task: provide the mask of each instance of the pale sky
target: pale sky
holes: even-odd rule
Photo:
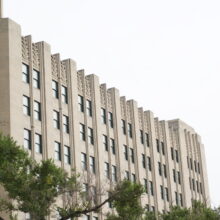
[[[143,106],[145,110],[152,110],[158,119],[165,120],[179,118],[193,127],[200,134],[205,145],[211,198],[213,206],[220,206],[220,143],[219,139],[220,131],[220,39],[220,0],[102,0],[4,0],[4,17],[9,17],[21,25],[23,35],[32,35],[34,41],[46,41],[51,45],[53,53],[60,53],[62,59],[71,58],[77,62],[78,69],[85,69],[87,75],[93,73],[99,76],[101,83],[107,83],[108,87],[117,87],[120,91],[120,95],[126,95],[127,99],[135,99],[139,106]]]

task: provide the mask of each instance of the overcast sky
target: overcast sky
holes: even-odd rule
[[[126,95],[127,99],[136,99],[139,106],[143,106],[145,110],[152,110],[156,116],[163,120],[179,118],[196,129],[201,136],[205,145],[210,191],[213,205],[220,205],[220,120],[220,16],[220,0],[214,0],[104,0],[4,0],[4,11],[5,17],[9,17],[21,25],[23,35],[31,34],[35,42],[44,40],[51,45],[53,53],[60,53],[62,59],[71,58],[76,61],[79,69],[85,69],[87,74],[95,73],[99,76],[101,83],[107,82],[108,87],[117,87],[120,91],[120,95]]]

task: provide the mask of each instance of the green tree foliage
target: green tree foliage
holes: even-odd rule
[[[54,211],[58,211],[61,220],[74,219],[84,214],[87,214],[94,211],[98,212],[106,202],[113,202],[115,207],[119,207],[118,211],[121,217],[122,212],[126,212],[128,217],[129,215],[138,216],[142,213],[142,209],[138,202],[140,196],[143,192],[142,186],[137,184],[133,184],[127,181],[119,183],[113,190],[109,192],[109,197],[99,204],[97,198],[89,192],[84,192],[81,184],[78,178],[79,176],[74,171],[70,177],[63,169],[56,166],[52,160],[45,160],[38,163],[35,160],[31,159],[27,152],[22,149],[12,138],[4,136],[0,134],[0,183],[8,193],[8,201],[4,198],[0,198],[0,211],[8,212],[15,211],[21,211],[25,213],[30,213],[33,220],[44,220]],[[63,208],[56,205],[56,200],[60,197],[65,198],[66,203]],[[132,218],[122,218],[127,220]],[[132,210],[128,209],[133,206]],[[123,203],[126,204],[124,207]]]

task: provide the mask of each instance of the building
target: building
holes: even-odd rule
[[[155,117],[151,111],[146,111],[137,106],[137,102],[120,96],[119,91],[115,88],[107,88],[106,84],[100,84],[97,75],[85,75],[83,70],[77,70],[76,64],[72,59],[60,60],[60,54],[51,54],[50,46],[45,42],[33,43],[31,36],[22,37],[20,26],[8,18],[0,18],[0,131],[13,137],[38,161],[48,158],[54,158],[56,164],[69,171],[73,168],[84,174],[86,179],[92,177],[90,182],[99,190],[103,183],[113,184],[125,178],[142,183],[146,186],[147,193],[141,202],[149,210],[168,211],[170,206],[176,204],[186,207],[191,206],[192,198],[209,203],[209,194],[204,149],[200,136],[189,126],[180,120],[162,121]],[[105,220],[105,214],[91,215],[91,219]],[[24,214],[20,213],[18,219],[27,219]]]

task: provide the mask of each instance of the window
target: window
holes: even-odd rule
[[[81,153],[81,166],[83,170],[87,170],[87,157],[85,153]]]
[[[149,157],[147,157],[147,163],[149,171],[151,171],[152,170],[151,165],[151,158]]]
[[[194,164],[195,172],[197,172],[197,163],[194,159]]]
[[[142,154],[142,164],[143,168],[146,168],[146,159],[144,154]]]
[[[93,173],[95,173],[95,158],[92,156],[91,155],[89,159],[90,165],[90,171]]]
[[[187,155],[187,165],[189,169],[189,157]]]
[[[122,131],[125,136],[126,133],[126,125],[125,120],[122,119],[121,121]]]
[[[108,114],[109,125],[112,129],[113,127],[113,115],[110,111]]]
[[[94,140],[93,129],[88,127],[88,142],[93,145],[94,144]]]
[[[39,102],[35,101],[34,102],[34,118],[37,120],[41,121],[41,104]]]
[[[153,205],[151,208],[152,212],[155,212],[155,207]]]
[[[80,123],[79,127],[80,125],[80,140],[85,141],[85,125]]]
[[[176,150],[175,149],[176,157],[176,161],[178,164],[179,160],[178,151]]]
[[[150,186],[150,190],[152,197],[154,194],[153,182],[151,181],[149,181]]]
[[[63,115],[63,130],[65,133],[69,133],[69,117],[65,115]]]
[[[167,187],[165,187],[165,190],[166,200],[169,201],[169,192]]]
[[[173,179],[175,183],[176,181],[176,172],[173,168]]]
[[[134,163],[134,151],[131,147],[130,149],[130,154],[131,162]]]
[[[200,165],[198,161],[198,172],[200,175]]]
[[[113,153],[115,156],[115,140],[111,138],[110,139],[110,146],[112,151],[112,155]]]
[[[34,69],[33,72],[33,87],[39,89],[40,89],[40,75],[39,71],[38,71]]]
[[[67,87],[63,86],[61,86],[61,98],[62,102],[67,104],[68,102],[68,96]]]
[[[128,160],[128,147],[126,145],[122,145],[124,146],[124,154],[125,160]]]
[[[144,144],[144,137],[143,130],[140,130],[140,140],[141,144]]]
[[[181,178],[179,170],[177,173],[178,179],[178,183],[181,184]]]
[[[148,147],[150,146],[149,141],[149,134],[147,133],[145,133],[146,142]]]
[[[58,83],[59,82],[57,82],[53,80],[52,83],[52,87],[53,97],[58,99],[59,97]]]
[[[103,140],[103,144],[105,151],[108,151],[108,139],[106,135],[101,136],[104,138],[102,138]]]
[[[83,96],[79,95],[78,96],[78,108],[80,112],[84,112],[84,100]]]
[[[148,183],[147,179],[144,179],[144,184],[145,192],[148,193]]]
[[[167,174],[166,165],[164,163],[163,167],[164,173],[164,177],[167,178]]]
[[[161,146],[162,154],[165,155],[165,149],[164,142],[161,142]]]
[[[193,178],[192,180],[192,186],[194,187],[192,187],[195,192],[195,182]]]
[[[131,175],[131,180],[132,182],[136,182],[136,175],[134,174]]]
[[[130,178],[129,171],[125,171],[125,177],[128,181]]]
[[[164,200],[164,189],[162,185],[160,185],[161,199]]]
[[[55,145],[55,160],[57,160],[61,161],[61,146],[59,142],[55,142],[54,145],[55,143],[54,147]]]
[[[105,162],[104,165],[105,176],[106,176],[109,180],[110,176],[109,163]]]
[[[90,100],[86,100],[86,112],[88,116],[92,117],[92,102]]]
[[[190,167],[192,171],[193,169],[193,165],[191,157],[190,159]]]
[[[183,206],[183,198],[181,192],[179,195],[180,205]]]
[[[158,162],[158,167],[159,175],[162,176],[162,173],[161,164],[162,163]]]
[[[199,183],[200,182],[196,181],[196,186],[198,194],[199,192]]]
[[[171,157],[173,161],[174,159],[174,150],[172,146],[171,148]]]
[[[60,129],[60,124],[59,111],[58,113],[55,109],[53,112],[53,122],[54,128]]]
[[[112,165],[112,181],[115,182],[117,181],[117,167],[114,165]]]
[[[103,124],[106,124],[106,110],[103,108],[101,108],[101,120]]]
[[[24,129],[24,148],[27,149],[31,150],[32,146],[31,141],[31,131],[27,129]]]
[[[160,151],[160,144],[158,139],[156,139],[157,152],[159,153]]]
[[[29,83],[30,79],[30,77],[29,74],[30,76],[29,71],[29,66],[25,64],[22,64],[22,81],[26,83]]]
[[[69,164],[71,164],[71,158],[70,147],[65,145],[64,146],[64,163]]]
[[[133,134],[132,136],[132,124],[128,123],[128,133],[130,138],[132,138]]]
[[[178,194],[179,193],[175,192],[175,197],[176,205],[180,204],[179,203]]]
[[[42,136],[39,134],[35,133],[35,152],[41,154],[42,154]]]
[[[26,115],[30,116],[30,98],[26,96],[23,96],[23,113]]]
[[[191,182],[191,178],[189,176],[189,185],[191,190],[192,188],[192,187],[191,184],[192,186]]]

